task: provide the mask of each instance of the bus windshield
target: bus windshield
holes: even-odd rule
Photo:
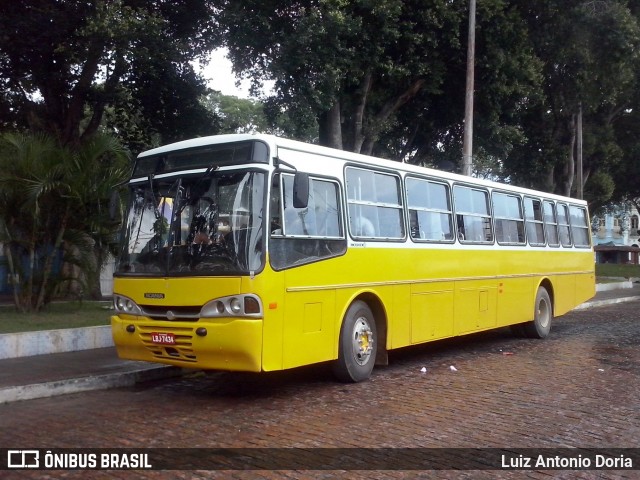
[[[124,228],[121,254],[118,260],[116,274],[123,275],[171,276],[192,275],[222,275],[247,274],[260,270],[263,264],[263,211],[266,173],[248,170],[219,171],[211,169],[204,172],[167,176],[160,179],[149,176],[147,180],[131,185],[130,204]]]

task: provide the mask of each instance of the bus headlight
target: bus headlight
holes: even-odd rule
[[[262,304],[259,298],[255,295],[249,294],[218,298],[206,303],[200,312],[200,318],[209,318],[232,317],[236,316],[241,317],[262,318],[263,315]]]
[[[242,304],[241,304],[239,299],[235,297],[232,297],[230,301],[230,308],[232,313],[237,314],[241,313],[242,309]]]
[[[133,315],[141,315],[142,313],[140,308],[134,301],[127,297],[118,294],[114,294],[113,299],[114,308],[117,313],[123,313]]]

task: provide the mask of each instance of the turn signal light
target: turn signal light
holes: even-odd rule
[[[258,301],[255,297],[251,297],[248,296],[244,297],[244,310],[246,314],[259,314],[260,312],[260,305]]]

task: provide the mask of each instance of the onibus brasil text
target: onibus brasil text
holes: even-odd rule
[[[75,452],[63,453],[48,451],[43,455],[37,450],[8,450],[8,468],[51,469],[149,469],[153,468],[147,453],[79,453]],[[27,456],[28,461],[24,461]]]

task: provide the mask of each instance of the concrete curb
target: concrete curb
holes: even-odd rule
[[[612,291],[619,289],[629,289],[633,288],[633,283],[630,279],[625,281],[596,284],[596,292]]]
[[[4,359],[74,351],[110,347],[114,345],[111,333],[111,326],[102,326],[26,332],[0,334],[0,359]]]
[[[599,300],[592,300],[584,303],[574,308],[574,310],[580,310],[595,307],[603,306],[632,301],[640,300],[640,296],[631,296],[625,297],[611,299]]]
[[[67,379],[36,384],[8,387],[0,389],[0,404],[8,403],[23,400],[29,400],[39,398],[45,398],[79,392],[132,386],[137,383],[180,376],[189,371],[178,367],[156,365],[152,365],[137,370],[101,375]]]

